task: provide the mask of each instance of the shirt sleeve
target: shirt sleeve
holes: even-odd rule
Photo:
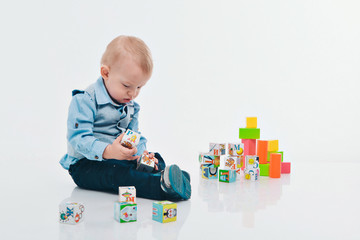
[[[139,132],[138,122],[140,107],[140,105],[134,102],[134,114],[130,123],[129,124],[128,129],[132,130],[141,134],[140,130]],[[142,155],[142,153],[146,150],[146,146],[147,140],[142,134],[139,141],[139,142],[137,146],[137,153],[134,155],[138,156]]]
[[[67,136],[69,142],[75,151],[79,153],[89,160],[94,160],[101,161],[103,160],[102,156],[104,151],[108,144],[108,143],[103,142],[94,137],[93,132],[94,122],[96,114],[96,106],[94,100],[85,92],[74,95],[70,104],[67,125],[68,129]]]

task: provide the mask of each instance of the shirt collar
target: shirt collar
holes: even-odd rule
[[[128,105],[134,105],[133,101],[132,99],[129,103],[121,104],[116,103],[112,100],[107,91],[103,81],[103,78],[100,76],[96,82],[94,88],[96,96],[96,100],[99,105],[105,104],[109,104],[109,103],[117,107]]]

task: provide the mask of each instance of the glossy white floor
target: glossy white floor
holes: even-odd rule
[[[262,177],[256,182],[245,181],[242,176],[234,183],[228,184],[201,178],[197,166],[190,170],[192,178],[192,200],[178,203],[178,217],[176,222],[164,224],[153,221],[151,217],[153,201],[138,198],[138,222],[121,224],[113,220],[113,204],[117,199],[117,195],[78,189],[70,180],[64,182],[65,176],[52,176],[51,171],[40,171],[29,166],[25,166],[27,174],[22,180],[11,185],[4,184],[3,190],[6,194],[2,197],[1,239],[200,239],[244,238],[261,239],[360,239],[359,231],[360,195],[359,191],[360,179],[359,171],[360,163],[332,163],[324,164],[307,162],[293,165],[291,174],[283,176],[279,179]],[[84,221],[77,225],[67,225],[58,223],[58,204],[63,200],[81,201],[86,208]],[[1,182],[12,181],[17,177],[11,178],[3,173]],[[50,181],[42,181],[45,177]]]

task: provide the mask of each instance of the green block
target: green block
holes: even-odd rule
[[[260,176],[269,176],[269,168],[270,164],[259,164],[260,172]]]
[[[270,154],[273,153],[280,153],[281,155],[281,160],[283,163],[283,151],[276,151],[272,152],[268,152],[267,157],[267,161],[270,162]]]
[[[239,128],[239,138],[242,139],[260,139],[260,129],[258,128]]]

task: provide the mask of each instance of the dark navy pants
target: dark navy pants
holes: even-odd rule
[[[166,197],[160,186],[160,178],[161,176],[160,171],[164,170],[165,166],[165,162],[159,153],[155,153],[155,157],[159,160],[158,166],[159,170],[148,173],[136,170],[136,161],[118,160],[95,161],[86,159],[82,159],[69,167],[69,172],[75,183],[81,188],[107,192],[118,193],[119,186],[135,186],[137,197],[159,200],[165,200]]]

